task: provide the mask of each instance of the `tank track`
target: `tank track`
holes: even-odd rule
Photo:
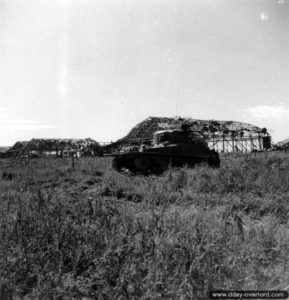
[[[112,168],[118,172],[121,172],[125,170],[128,170],[133,173],[138,173],[146,175],[153,174],[160,174],[169,169],[170,165],[176,167],[181,167],[186,165],[192,167],[198,164],[203,162],[207,163],[211,167],[220,167],[220,160],[218,154],[213,150],[208,158],[192,158],[189,160],[185,160],[182,158],[173,158],[157,156],[150,156],[141,154],[128,157],[115,157],[112,162]]]

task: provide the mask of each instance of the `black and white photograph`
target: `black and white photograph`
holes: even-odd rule
[[[169,299],[184,300],[235,299],[288,299],[289,286],[289,0],[0,0],[0,300],[84,300]]]

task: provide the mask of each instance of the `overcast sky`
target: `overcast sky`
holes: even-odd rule
[[[135,125],[150,116],[161,116],[172,117],[177,115],[199,119],[234,120],[269,128],[275,142],[289,137],[289,17],[288,0],[108,0],[0,0],[0,145],[12,145],[18,140],[27,140],[33,138],[81,138],[90,137],[103,143],[123,137]]]

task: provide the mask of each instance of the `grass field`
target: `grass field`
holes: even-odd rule
[[[120,174],[111,169],[111,158],[84,158],[75,161],[75,171],[71,166],[71,159],[64,158],[0,160],[0,266],[0,299],[28,299],[208,299],[208,292],[212,289],[246,289],[289,290],[289,155],[270,153],[253,155],[222,156],[220,169],[211,169],[206,166],[198,166],[193,169],[170,169],[160,176],[136,176]]]

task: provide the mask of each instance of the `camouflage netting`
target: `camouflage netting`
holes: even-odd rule
[[[253,125],[239,122],[231,121],[202,120],[187,118],[177,118],[155,117],[150,117],[138,124],[123,138],[117,141],[119,142],[132,141],[137,140],[152,139],[154,131],[161,130],[167,128],[179,128],[182,123],[189,124],[192,131],[198,132],[204,135],[204,136],[229,134],[233,132],[237,136],[245,136],[252,133],[264,133],[266,130]]]

